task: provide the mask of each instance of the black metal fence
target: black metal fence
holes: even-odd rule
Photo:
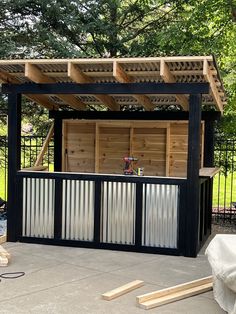
[[[215,176],[213,186],[212,213],[214,221],[223,221],[231,223],[236,223],[236,139],[216,139],[215,146],[215,166],[221,168],[220,173]],[[33,166],[39,153],[45,138],[42,136],[37,136],[33,135],[31,136],[22,136],[21,143],[21,152],[22,158],[21,162],[22,168],[25,168]],[[0,136],[0,198],[7,200],[7,136]],[[48,166],[49,170],[53,170],[53,154],[54,144],[52,140],[49,145],[49,149],[44,157],[43,164]]]
[[[215,145],[215,166],[221,168],[221,171],[215,176],[214,181],[212,214],[215,221],[223,220],[231,223],[236,221],[236,139],[227,139],[221,138],[216,140]]]
[[[34,166],[34,164],[41,149],[44,141],[45,137],[41,136],[29,135],[31,136],[21,136],[21,168],[26,168]],[[8,144],[6,136],[0,136],[0,198],[7,200],[7,156],[8,150],[7,148]],[[49,170],[53,170],[53,152],[54,144],[52,140],[49,144],[49,147],[43,159],[43,165],[47,166]]]

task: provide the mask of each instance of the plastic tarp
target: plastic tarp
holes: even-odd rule
[[[206,254],[208,258],[210,264],[212,268],[213,280],[213,289],[214,297],[222,309],[231,314],[236,314],[236,235],[228,234],[217,234],[213,239],[208,246],[206,250]]]

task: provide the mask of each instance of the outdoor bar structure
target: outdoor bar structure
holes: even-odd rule
[[[2,82],[2,93],[8,95],[8,218],[7,235],[8,241],[16,241],[120,250],[180,255],[195,257],[211,231],[212,179],[217,170],[213,164],[214,136],[214,122],[222,115],[225,98],[224,91],[214,58],[210,56],[187,56],[183,57],[97,59],[11,60],[0,60],[0,78]],[[52,136],[54,132],[54,172],[36,170],[43,168],[21,169],[21,100],[22,96],[49,109],[49,116],[54,122],[54,130],[49,130]],[[124,175],[124,157],[138,158],[135,165],[143,171],[143,175],[132,174]]]

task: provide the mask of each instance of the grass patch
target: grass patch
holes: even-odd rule
[[[230,207],[231,202],[236,202],[236,172],[231,172],[227,177],[223,176],[225,175],[219,174],[214,177],[213,186],[213,207],[219,207],[217,206],[224,207]]]
[[[2,166],[0,169],[0,197],[5,200],[6,200],[6,185],[5,187],[6,181],[5,174],[5,170]]]

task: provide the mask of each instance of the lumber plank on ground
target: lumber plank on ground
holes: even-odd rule
[[[8,258],[4,256],[1,256],[1,253],[0,255],[0,267],[4,266],[2,267],[4,267],[8,265]]]
[[[3,256],[8,258],[9,259],[11,257],[10,253],[8,253],[0,244],[0,256]]]
[[[140,280],[136,280],[122,286],[115,289],[107,292],[101,295],[104,300],[108,300],[108,301],[118,297],[131,291],[140,287],[144,285],[144,282]]]
[[[213,286],[213,283],[209,283],[201,285],[195,287],[184,290],[157,298],[146,301],[142,303],[139,303],[139,307],[143,308],[144,309],[149,309],[163,305],[169,303],[183,299],[189,297],[203,293],[212,290]]]
[[[7,240],[6,235],[2,235],[1,237],[0,235],[0,244],[5,243]]]
[[[159,290],[153,292],[138,296],[136,298],[137,303],[142,303],[147,301],[175,293],[181,291],[199,286],[200,285],[211,283],[213,282],[213,278],[212,276],[208,276],[203,278],[188,282],[174,286]]]

